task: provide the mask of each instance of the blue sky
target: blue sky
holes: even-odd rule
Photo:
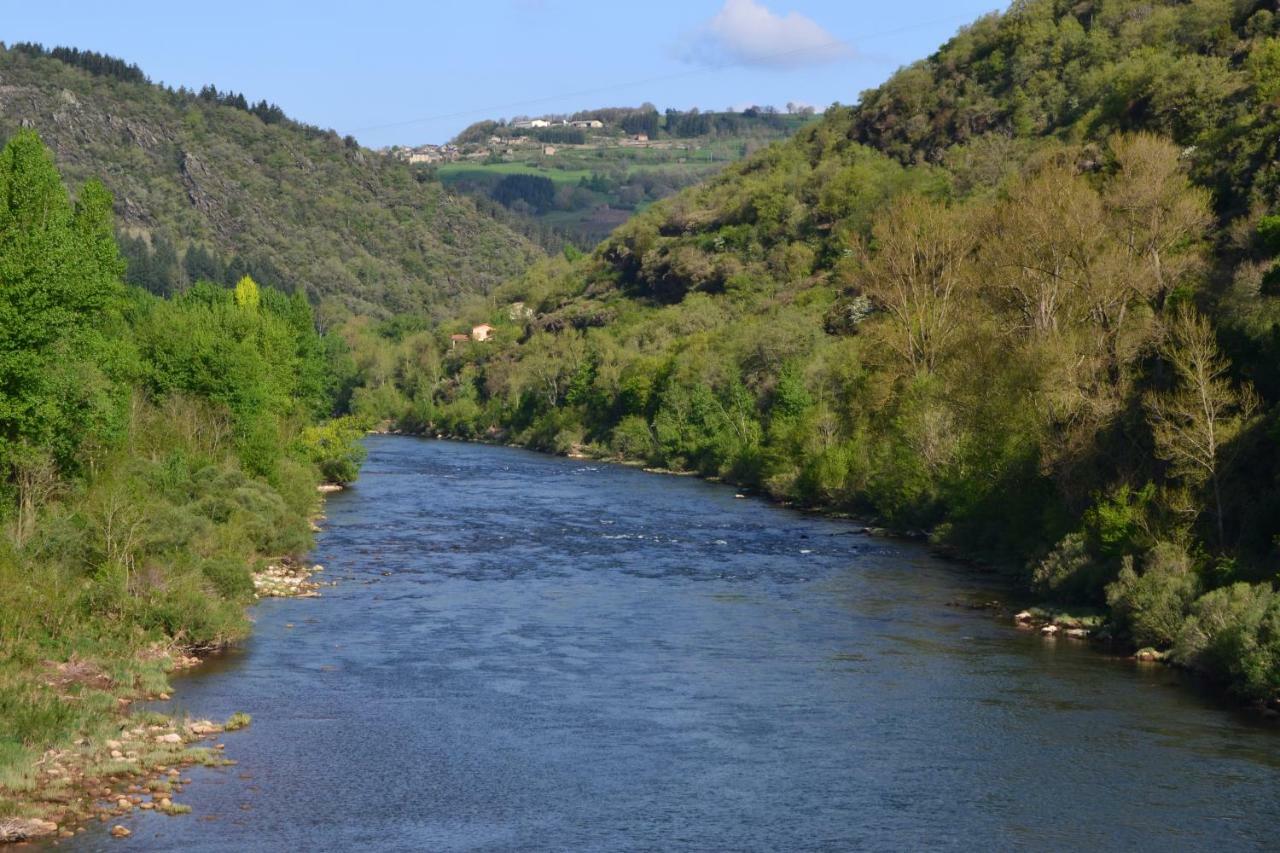
[[[137,0],[23,3],[0,0],[0,40],[63,44],[110,53],[139,64],[154,80],[196,88],[208,82],[280,104],[291,117],[354,135],[368,146],[444,141],[476,119],[651,102],[660,107],[719,109],[757,104],[807,103],[822,108],[835,101],[851,103],[902,65],[927,55],[966,22],[1005,5],[1005,0],[657,0],[620,3],[597,0],[486,0],[482,2],[432,2],[428,0],[354,3],[226,0],[217,4],[175,4],[170,0]]]

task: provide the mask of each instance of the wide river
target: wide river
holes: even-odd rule
[[[1280,731],[1216,703],[1174,672],[1113,659],[1073,640],[1047,640],[962,604],[1000,597],[999,589],[911,544],[866,537],[850,524],[789,511],[706,482],[485,446],[377,436],[358,485],[331,498],[314,558],[338,584],[318,599],[265,601],[255,609],[256,631],[248,646],[176,682],[175,709],[214,719],[248,711],[253,726],[222,738],[235,767],[195,771],[182,799],[195,813],[174,819],[143,812],[127,820],[134,838],[116,842],[98,825],[62,850],[559,850],[1280,849]]]

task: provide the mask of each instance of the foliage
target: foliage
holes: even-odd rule
[[[341,485],[347,484],[355,480],[366,454],[365,448],[358,441],[366,432],[358,420],[349,417],[330,420],[322,424],[310,426],[303,430],[298,440],[301,454],[318,468],[325,482]]]
[[[83,184],[73,204],[50,155],[34,132],[23,130],[0,151],[0,521],[0,716],[0,812],[8,807],[4,783],[22,777],[33,755],[104,727],[118,711],[117,699],[163,685],[163,649],[210,650],[240,638],[249,631],[243,608],[255,596],[251,570],[260,559],[301,555],[309,548],[319,469],[337,466],[349,481],[360,458],[348,428],[331,429],[344,443],[325,456],[311,454],[303,437],[326,428],[308,426],[334,409],[346,349],[318,335],[309,302],[245,280],[235,293],[208,283],[168,300],[122,285],[108,192],[97,182]],[[50,679],[48,667],[67,667],[71,684]]]
[[[1140,575],[1135,569],[1133,557],[1127,556],[1117,579],[1107,587],[1107,602],[1117,623],[1128,630],[1135,644],[1141,647],[1169,648],[1177,638],[1184,624],[1189,606],[1195,600],[1199,587],[1199,580],[1185,552],[1170,543],[1161,543],[1146,555]]]

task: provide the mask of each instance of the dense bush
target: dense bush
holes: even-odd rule
[[[1118,624],[1128,630],[1136,646],[1166,649],[1172,645],[1182,631],[1189,607],[1198,593],[1200,582],[1187,554],[1180,547],[1167,543],[1160,543],[1145,557],[1140,574],[1134,567],[1134,559],[1127,556],[1117,579],[1107,587],[1107,601]]]

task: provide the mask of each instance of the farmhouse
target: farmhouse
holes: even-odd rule
[[[489,340],[497,329],[489,324],[483,324],[473,327],[470,337],[473,341],[483,342]]]
[[[586,129],[600,129],[604,127],[603,121],[593,119],[591,120],[574,120],[569,123],[572,127]]]

